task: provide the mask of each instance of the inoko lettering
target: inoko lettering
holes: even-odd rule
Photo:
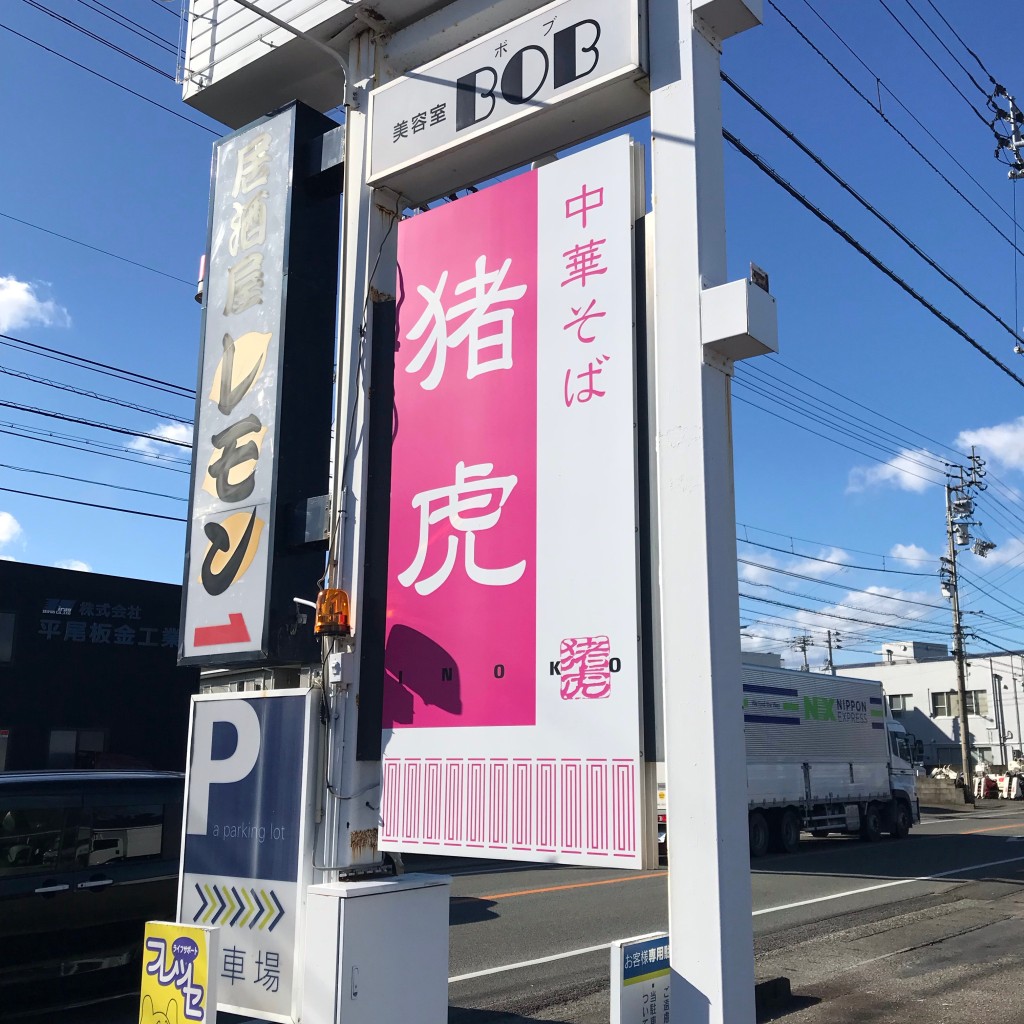
[[[490,118],[497,106],[499,98],[510,106],[519,106],[534,100],[551,78],[551,89],[555,92],[592,74],[601,60],[598,45],[601,34],[600,24],[594,19],[584,19],[551,35],[551,52],[546,51],[544,40],[526,45],[513,52],[501,68],[485,65],[459,78],[456,83],[456,131],[462,131]]]

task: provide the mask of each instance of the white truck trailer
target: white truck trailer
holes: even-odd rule
[[[743,708],[746,754],[750,856],[760,857],[770,850],[790,853],[798,847],[802,830],[820,837],[834,832],[860,835],[864,840],[875,841],[885,833],[903,839],[920,817],[910,745],[905,729],[887,714],[881,682],[798,671],[743,665]],[[663,783],[659,785],[659,841],[667,852],[667,812]]]

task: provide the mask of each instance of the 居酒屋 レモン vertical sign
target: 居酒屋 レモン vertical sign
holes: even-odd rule
[[[322,550],[292,546],[277,522],[292,503],[327,492],[338,237],[338,199],[308,192],[295,156],[310,139],[336,126],[333,121],[299,104],[295,104],[215,144],[207,274],[204,286],[203,341],[197,399],[189,528],[186,555],[179,662],[192,663],[317,660],[311,629],[296,626],[292,596],[314,596],[323,565]]]
[[[399,228],[398,324],[383,741],[382,848],[640,867],[640,756],[634,402],[634,188],[631,143],[619,138],[406,221]]]

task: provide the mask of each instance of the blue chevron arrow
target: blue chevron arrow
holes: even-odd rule
[[[228,926],[234,926],[236,922],[243,912],[244,908],[243,902],[237,890],[233,886],[231,891],[238,906],[238,910],[231,919]]]
[[[272,889],[269,894],[278,911],[277,915],[268,927],[268,931],[273,931],[276,925],[284,915],[286,912]]]
[[[256,904],[257,911],[249,925],[250,930],[258,922],[265,912],[267,908],[265,906],[260,900],[256,890],[250,888],[250,892]]]
[[[208,905],[208,901],[202,891],[198,883],[196,883],[195,888],[201,900],[201,906],[194,916],[193,921],[197,921],[207,907]]]
[[[215,914],[213,915],[211,923],[215,924],[224,912],[227,905],[225,900],[218,886],[213,886],[214,895],[215,895],[219,903],[219,907]]]

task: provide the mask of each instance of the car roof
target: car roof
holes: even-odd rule
[[[0,786],[18,783],[52,784],[94,782],[175,781],[184,780],[184,774],[179,772],[142,770],[122,770],[118,769],[100,770],[47,770],[0,772]]]

